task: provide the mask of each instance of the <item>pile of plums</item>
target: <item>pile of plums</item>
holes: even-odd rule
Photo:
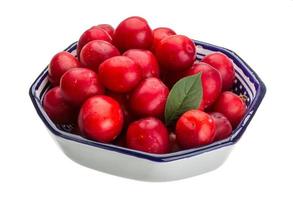
[[[63,51],[58,53],[52,58],[48,68],[48,78],[52,86],[45,95],[43,101],[43,107],[50,119],[57,124],[76,124],[75,132],[88,139],[104,143],[111,143],[133,149],[150,153],[162,154],[202,146],[229,137],[242,119],[246,111],[245,99],[231,91],[234,83],[235,73],[232,61],[224,54],[217,52],[207,55],[200,61],[196,59],[196,47],[194,41],[183,35],[176,34],[171,28],[161,27],[152,30],[145,19],[135,16],[124,20],[114,29],[110,24],[101,24],[90,28],[84,32],[78,40],[76,57],[70,53]],[[164,117],[165,108],[169,93],[175,83],[184,77],[195,75],[201,72],[202,98],[197,109],[190,109],[185,112],[173,123],[167,126]]]

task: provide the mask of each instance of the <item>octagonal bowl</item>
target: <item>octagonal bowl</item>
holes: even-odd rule
[[[107,144],[93,141],[71,133],[73,126],[69,124],[65,125],[55,124],[49,119],[42,106],[42,101],[45,93],[51,86],[48,80],[48,68],[46,67],[42,73],[38,76],[30,88],[29,93],[33,104],[40,118],[48,129],[53,138],[62,150],[69,158],[78,163],[87,167],[114,175],[145,181],[167,181],[180,179],[189,177],[204,173],[218,168],[227,158],[236,143],[241,137],[252,119],[264,96],[266,91],[265,85],[254,71],[235,53],[230,50],[200,41],[194,41],[197,46],[197,59],[201,60],[204,56],[213,52],[221,52],[228,56],[233,62],[236,73],[236,78],[233,89],[235,93],[247,96],[247,112],[241,122],[229,138],[201,147],[167,154],[157,155],[129,149],[111,144]],[[76,56],[76,42],[70,46],[65,50]]]

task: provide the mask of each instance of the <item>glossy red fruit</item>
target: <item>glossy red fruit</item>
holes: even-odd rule
[[[51,89],[45,94],[43,102],[43,106],[45,111],[52,121],[56,123],[65,124],[73,121],[75,116],[75,111],[65,100],[62,95],[60,87],[55,87]]]
[[[79,39],[77,46],[77,53],[78,57],[80,53],[84,45],[85,45],[89,42],[95,40],[101,40],[106,41],[110,43],[112,43],[112,39],[110,35],[105,31],[101,28],[95,26],[87,30],[83,33]]]
[[[63,74],[71,68],[80,67],[80,63],[79,62],[73,55],[68,52],[64,51],[58,53],[52,58],[48,67],[48,76],[49,80],[52,84],[52,85],[56,86],[60,84],[60,79]]]
[[[195,59],[196,50],[193,41],[187,37],[182,35],[171,35],[160,41],[161,42],[157,45],[156,52],[156,56],[161,67],[166,70],[169,71],[182,71],[190,67],[193,63]]]
[[[172,30],[172,29],[165,27],[159,27],[153,30],[153,44],[152,48],[155,52],[155,50],[160,41],[165,38],[171,35],[176,35],[175,31]]]
[[[221,140],[229,137],[232,133],[232,126],[230,122],[223,114],[217,112],[214,112],[210,113],[211,116],[214,120],[216,127],[216,131],[215,141]]]
[[[222,79],[220,74],[216,69],[205,63],[200,62],[199,63],[195,63],[192,67],[185,71],[185,76],[197,74],[201,72],[202,73],[201,77],[202,83],[203,95],[202,104],[201,102],[203,108],[206,108],[216,101],[216,100],[220,94],[222,89]]]
[[[225,91],[220,95],[218,99],[215,103],[213,107],[213,111],[222,113],[224,115],[228,118],[234,129],[236,127],[242,119],[246,112],[246,105],[244,101],[237,95],[232,92],[228,91]]]
[[[93,71],[89,69],[85,68],[73,68],[65,73],[62,77],[60,83],[61,90],[65,100],[72,104],[72,105],[77,106],[81,105],[86,99],[92,96],[104,93],[104,89],[99,80],[97,74]]]
[[[141,80],[142,79],[142,75],[140,67],[132,60],[129,58],[125,56],[117,56],[110,58],[105,61],[100,65],[99,70],[99,77],[102,83],[106,88],[115,92],[121,93],[125,93],[129,92],[136,87]]]
[[[145,19],[140,17],[134,16],[135,17],[130,17],[124,20],[119,24],[114,33],[113,40],[114,43],[117,48],[122,52],[123,52],[129,49],[148,49],[151,47],[153,40],[153,36],[152,31],[147,22]]]
[[[96,72],[98,72],[99,67],[102,62],[109,58],[120,55],[120,53],[116,47],[109,43],[105,41],[99,40],[93,40],[95,41],[88,42],[82,49],[80,55],[80,60],[83,65],[88,67]]]
[[[130,97],[130,107],[133,113],[138,116],[149,116],[162,117],[164,113],[166,103],[169,92],[169,90],[165,84],[157,78],[153,77],[149,78],[147,78],[140,83],[137,87],[132,93]]]
[[[159,67],[158,63],[155,56],[153,55],[151,51],[147,50],[137,49],[130,49],[130,50],[125,51],[123,55],[128,57],[132,59],[136,64],[140,66],[142,73],[143,78],[152,77],[159,77],[160,74]]]
[[[126,137],[127,147],[133,149],[141,151],[150,153],[161,154],[168,153],[169,151],[169,140],[168,131],[163,123],[158,119],[151,117],[147,118],[141,119],[130,124],[127,131]]]
[[[114,140],[120,133],[122,129],[123,125],[123,112],[118,102],[111,98],[107,96],[102,95],[98,95],[90,98],[85,101],[80,110],[78,121],[80,129],[84,136],[88,138],[96,141],[108,143]]]
[[[231,89],[233,85],[235,77],[235,72],[232,61],[225,55],[221,53],[217,52],[208,55],[203,58],[202,61],[210,65],[218,70],[221,75],[222,79],[222,90],[225,91]]]
[[[186,149],[197,147],[209,144],[214,140],[215,136],[215,123],[212,117],[206,113],[202,111],[198,110],[190,110],[186,112],[178,119],[178,120],[176,124],[176,130],[175,132],[177,141],[180,147]]]
[[[102,29],[108,33],[111,37],[113,37],[114,31],[114,29],[111,25],[107,24],[100,24],[95,27],[97,27]]]

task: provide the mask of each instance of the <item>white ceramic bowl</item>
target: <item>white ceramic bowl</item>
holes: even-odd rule
[[[49,118],[42,107],[42,101],[45,93],[50,87],[48,80],[48,69],[46,68],[39,76],[32,85],[30,89],[30,97],[38,114],[59,146],[67,156],[76,162],[87,167],[111,174],[134,179],[146,181],[167,181],[180,179],[189,177],[204,173],[215,169],[222,165],[230,153],[235,143],[239,140],[256,111],[262,100],[265,94],[266,90],[265,86],[255,72],[238,56],[233,52],[227,49],[213,45],[198,41],[194,41],[197,45],[197,59],[200,60],[203,56],[213,52],[219,51],[225,54],[233,61],[236,72],[236,76],[235,85],[233,89],[235,93],[247,95],[247,103],[248,109],[246,114],[242,121],[229,138],[206,146],[162,155],[151,154],[129,149],[118,146],[96,142],[71,133],[70,132],[73,127],[70,125],[55,125]],[[74,43],[65,50],[76,56],[76,43]]]

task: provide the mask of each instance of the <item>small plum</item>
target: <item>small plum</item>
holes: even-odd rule
[[[116,56],[106,60],[100,65],[99,70],[99,78],[104,86],[108,89],[114,92],[121,93],[126,93],[131,91],[132,90],[138,85],[142,78],[142,73],[140,67],[131,59],[125,56]]]
[[[82,106],[79,113],[78,122],[80,129],[84,136],[90,139],[101,142],[108,143],[113,141],[120,133],[122,129],[124,120],[123,117],[123,112],[121,107],[117,101],[107,96],[101,95],[96,95],[86,100]]]
[[[166,101],[169,93],[169,89],[168,88],[162,81],[157,78],[153,77],[149,77],[151,78],[147,78],[140,83],[135,89],[130,96],[130,108],[135,115],[144,117],[151,116],[162,118],[164,113]]]
[[[151,117],[147,117],[149,118],[144,118],[137,121],[131,123],[128,128],[126,136],[126,139],[127,147],[137,150],[150,153],[161,154],[168,153],[169,151],[169,140],[168,131],[164,124],[158,119]]]
[[[92,96],[100,94],[104,94],[104,89],[99,80],[97,74],[93,71],[89,69],[85,68],[74,68],[68,71],[61,77],[60,86],[64,99],[74,106],[79,106],[88,98]]]
[[[184,149],[188,149],[197,147],[205,145],[212,143],[215,137],[215,123],[212,117],[208,114],[202,111],[198,110],[190,110],[186,112],[178,119],[178,120],[176,124],[176,128],[175,132],[177,141],[179,146]]]
[[[152,45],[153,40],[153,36],[152,31],[147,22],[144,18],[136,16],[134,16],[126,19],[121,22],[116,29],[114,33],[113,40],[114,43],[117,48],[122,52],[123,52],[129,49],[150,49]]]
[[[63,124],[69,123],[73,121],[76,115],[76,112],[74,108],[66,102],[62,95],[61,89],[58,86],[51,89],[46,93],[44,97],[43,104],[44,109],[50,118],[50,119],[56,123]]]
[[[171,71],[182,71],[190,67],[191,67],[194,62],[196,55],[196,50],[195,45],[193,41],[187,37],[182,35],[171,35],[161,40],[156,49],[156,56],[160,65],[164,70]]]
[[[60,84],[60,80],[63,74],[67,71],[72,68],[79,67],[81,66],[79,62],[73,55],[68,52],[64,51],[58,53],[52,58],[48,67],[48,75],[49,81],[53,84],[51,85],[57,86]]]
[[[216,131],[215,141],[221,140],[226,138],[230,136],[232,133],[232,126],[230,122],[223,114],[216,112],[211,112],[213,113],[209,113],[215,121],[216,129],[215,133]]]

